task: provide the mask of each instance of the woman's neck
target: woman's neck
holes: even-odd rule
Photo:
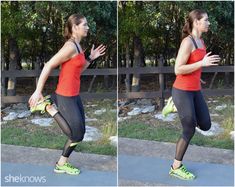
[[[192,36],[196,39],[200,39],[202,34],[202,33],[195,29],[193,29],[191,33]]]
[[[75,40],[76,43],[80,43],[81,39],[82,38],[74,35],[73,34],[71,38]]]

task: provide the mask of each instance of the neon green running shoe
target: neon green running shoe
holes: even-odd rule
[[[162,115],[165,117],[170,113],[172,112],[176,112],[177,110],[173,102],[173,101],[172,97],[170,97],[167,102],[167,103],[164,107],[162,111]]]
[[[54,170],[55,173],[66,173],[72,175],[76,175],[80,174],[80,170],[77,168],[76,168],[69,163],[67,161],[63,166],[59,166],[56,162],[56,166]]]
[[[31,107],[30,108],[31,113],[33,113],[37,111],[41,111],[41,114],[44,114],[46,111],[46,106],[52,104],[51,100],[50,95],[47,96],[46,97],[45,95],[44,100],[39,101],[36,105],[37,106]]]
[[[183,165],[182,165],[178,168],[174,170],[171,166],[171,168],[169,174],[170,175],[178,178],[184,180],[192,180],[196,178],[196,176],[187,170],[185,166]]]

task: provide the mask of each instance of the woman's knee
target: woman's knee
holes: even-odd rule
[[[76,128],[73,128],[72,133],[72,137],[73,141],[79,142],[83,140],[85,133],[85,128],[84,123],[81,122],[80,124],[75,124],[77,125]]]
[[[81,142],[84,138],[84,134],[86,133],[80,132],[76,134],[72,137],[72,141],[75,142]]]
[[[183,137],[186,142],[189,142],[191,140],[195,133],[195,128],[187,128],[189,129],[184,129],[183,132]]]
[[[189,142],[194,135],[195,133],[196,120],[195,119],[193,116],[185,116],[182,120],[181,118],[181,122],[183,127],[183,135],[182,135],[185,140],[185,141]]]
[[[204,131],[208,131],[211,127],[211,120],[205,120],[207,121],[200,122],[198,125],[200,129]]]

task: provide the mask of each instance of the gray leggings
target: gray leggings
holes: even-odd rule
[[[70,96],[72,97],[63,96],[56,94],[52,96],[52,101],[56,103],[59,112],[54,116],[54,120],[55,119],[65,135],[69,138],[68,139],[65,144],[62,155],[66,157],[69,157],[71,153],[74,149],[76,146],[76,144],[72,144],[79,142],[83,140],[86,129],[85,128],[85,117],[83,105],[80,96]]]
[[[175,159],[181,161],[182,161],[183,157],[185,153],[189,143],[195,132],[195,129],[197,125],[201,130],[206,131],[210,129],[211,125],[211,121],[208,109],[207,104],[206,104],[202,94],[201,91],[186,91],[174,88],[172,90],[172,95],[173,101],[177,109],[179,116],[183,129],[182,135],[177,143],[176,148],[176,152]]]

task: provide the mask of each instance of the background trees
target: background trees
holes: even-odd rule
[[[50,1],[1,1],[1,21],[2,31],[1,35],[2,41],[1,60],[2,70],[27,69],[42,69],[45,62],[47,62],[62,46],[64,42],[63,36],[64,28],[64,24],[70,14],[78,13],[82,14],[87,18],[90,29],[89,35],[81,44],[88,54],[92,44],[98,45],[102,43],[107,46],[107,49],[105,57],[100,59],[99,67],[116,67],[116,53],[117,49],[116,45],[117,27],[116,19],[117,21],[116,2],[91,2],[69,1],[60,1],[56,2]],[[15,79],[7,79],[7,85],[8,95],[15,95]],[[105,77],[106,81],[109,78]]]
[[[220,55],[223,60],[220,63],[220,65],[234,65],[234,2],[213,2],[209,1],[205,2],[198,1],[192,2],[164,2],[160,1],[150,2],[136,2],[120,2],[118,6],[119,36],[119,67],[138,66],[157,66],[159,61],[158,59],[162,56],[164,59],[164,65],[169,66],[174,64],[177,53],[181,40],[181,31],[184,24],[184,19],[189,12],[194,9],[202,9],[208,12],[209,20],[211,24],[209,32],[205,35],[203,37],[207,46],[207,50]],[[133,75],[132,82],[132,89],[134,84],[134,86],[139,88],[139,75]],[[226,74],[225,78],[228,83],[228,74]]]

